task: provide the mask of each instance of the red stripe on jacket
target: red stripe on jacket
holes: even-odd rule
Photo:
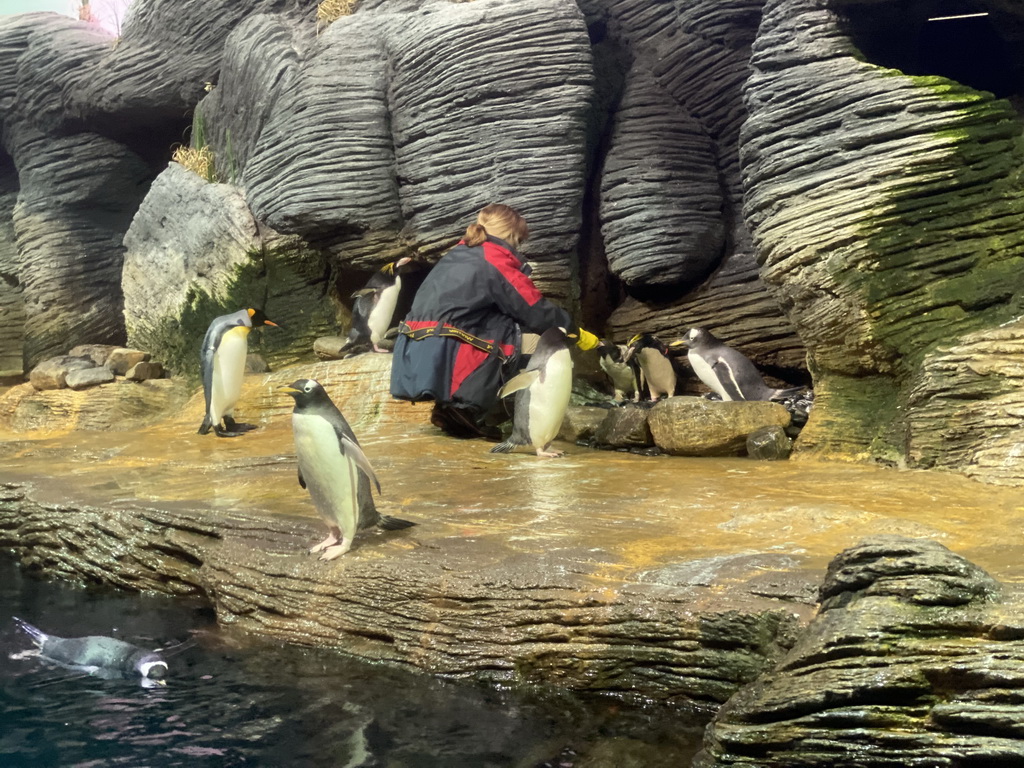
[[[505,278],[526,302],[530,306],[534,306],[543,296],[529,278],[521,270],[522,263],[506,249],[490,241],[485,241],[482,246],[484,259],[498,270],[501,275]]]
[[[468,376],[481,367],[490,355],[482,350],[465,343],[460,343],[453,365],[450,394],[454,395]],[[514,345],[501,345],[502,350],[506,357],[511,357],[515,350]]]

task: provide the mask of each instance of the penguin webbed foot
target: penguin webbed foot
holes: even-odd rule
[[[242,432],[228,430],[223,427],[219,425],[214,425],[213,430],[217,437],[227,438],[228,437],[236,437],[241,436]]]
[[[352,539],[344,539],[339,543],[328,547],[323,550],[320,555],[319,560],[324,561],[330,561],[345,554],[351,549]]]
[[[536,456],[543,458],[561,458],[565,455],[563,451],[553,450],[547,450],[551,446],[546,446],[543,448],[536,448]]]
[[[334,545],[338,544],[340,531],[339,530],[338,534],[332,533],[328,535],[325,539],[308,550],[309,554],[314,554],[322,551]]]

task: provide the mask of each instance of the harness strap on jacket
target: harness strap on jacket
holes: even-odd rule
[[[453,337],[478,349],[490,355],[495,355],[505,362],[508,358],[497,344],[478,337],[466,331],[448,324],[437,323],[413,329],[403,320],[399,325],[399,332],[413,340],[418,341],[433,336],[440,336]]]

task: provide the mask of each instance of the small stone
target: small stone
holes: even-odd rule
[[[582,441],[588,441],[594,437],[598,428],[609,412],[606,408],[570,405],[566,411],[558,437],[562,440],[575,443]]]
[[[150,358],[150,353],[127,348],[120,347],[112,350],[105,364],[115,375],[123,376],[132,367],[140,362],[148,361]]]
[[[652,445],[653,441],[650,429],[648,425],[648,409],[636,406],[628,405],[624,407],[607,410],[604,418],[595,433],[595,439],[598,445],[615,448],[622,448],[643,447]]]
[[[246,358],[245,372],[248,374],[261,374],[270,372],[270,367],[266,360],[259,353],[249,353]]]
[[[68,372],[66,376],[66,383],[67,387],[73,390],[80,390],[106,383],[114,381],[114,374],[108,367],[91,367],[89,368],[79,369]]]
[[[759,428],[747,436],[746,444],[748,456],[761,460],[784,460],[788,458],[792,449],[792,442],[785,429],[779,426],[768,426]]]
[[[164,369],[162,363],[153,361],[144,361],[136,364],[126,372],[125,378],[134,381],[142,381],[162,378],[164,374]]]
[[[36,390],[43,390],[60,389],[67,386],[66,379],[68,372],[95,367],[91,359],[67,355],[48,359],[41,362],[30,372],[29,381]]]
[[[118,347],[105,344],[83,344],[72,348],[68,354],[74,357],[81,357],[91,359],[95,365],[100,366],[105,365],[112,351]]]
[[[336,336],[326,336],[318,338],[314,341],[313,350],[316,355],[321,359],[331,360],[334,359],[341,359],[344,355],[342,348],[346,342],[344,338]]]

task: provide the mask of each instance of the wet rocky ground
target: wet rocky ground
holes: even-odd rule
[[[1024,581],[1016,539],[1024,518],[1020,491],[985,486],[948,474],[793,460],[788,462],[643,456],[564,445],[565,458],[545,461],[528,454],[491,455],[488,442],[447,439],[428,424],[429,406],[392,402],[387,395],[387,359],[365,356],[249,377],[237,416],[258,428],[233,440],[195,434],[203,408],[200,394],[152,425],[106,430],[59,430],[60,420],[39,417],[35,431],[8,431],[1,446],[0,546],[14,550],[24,564],[67,578],[103,581],[132,588],[206,596],[225,625],[299,644],[339,647],[364,657],[390,660],[442,674],[507,681],[542,680],[580,689],[715,706],[767,669],[786,651],[815,612],[818,587],[831,558],[869,535],[883,533],[936,540],[1004,582]],[[301,375],[319,379],[347,414],[382,482],[381,512],[417,522],[407,531],[363,533],[350,554],[326,564],[305,553],[325,533],[306,492],[299,488],[289,424],[290,399],[274,389]],[[31,409],[45,415],[50,401],[66,414],[78,392],[0,394],[0,416]]]

